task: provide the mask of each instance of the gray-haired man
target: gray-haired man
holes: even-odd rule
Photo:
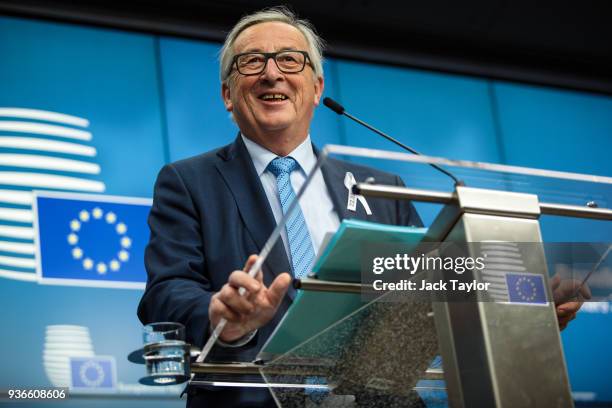
[[[316,163],[316,150],[310,140],[309,129],[315,107],[319,104],[324,87],[321,50],[321,42],[310,25],[282,7],[261,11],[242,18],[228,35],[221,54],[222,97],[227,110],[231,112],[241,132],[234,142],[215,151],[167,165],[160,172],[155,187],[154,202],[149,219],[151,237],[146,253],[146,264],[149,277],[146,290],[139,306],[139,317],[144,324],[154,321],[176,321],[185,324],[189,342],[201,347],[222,317],[229,321],[208,359],[228,361],[252,361],[291,303],[296,293],[289,285],[292,275],[299,276],[308,270],[326,232],[335,230],[342,218],[353,217],[391,224],[420,225],[420,220],[410,203],[379,200],[370,201],[371,216],[360,206],[355,213],[346,209],[348,192],[344,184],[346,173],[351,172],[359,181],[371,176],[385,184],[401,184],[399,177],[340,161],[330,160],[322,169],[316,172],[312,183],[302,200],[296,222],[283,232],[281,241],[275,246],[257,278],[251,278],[243,271],[252,263],[283,213],[287,198],[302,185]],[[274,406],[271,396],[266,388],[193,388],[188,397],[188,406]],[[247,296],[239,296],[239,287],[247,288]]]

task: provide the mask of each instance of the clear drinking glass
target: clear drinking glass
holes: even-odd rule
[[[142,379],[141,382],[150,385],[168,385],[183,382],[188,378],[190,372],[189,347],[185,342],[185,328],[181,323],[167,322],[159,322],[146,325],[143,329],[144,357],[148,376]]]

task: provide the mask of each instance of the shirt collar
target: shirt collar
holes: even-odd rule
[[[241,136],[250,155],[258,175],[261,176],[266,170],[269,163],[274,159],[279,156],[256,143],[241,133]],[[310,173],[316,162],[316,157],[311,142],[310,135],[308,135],[305,140],[288,155],[295,159],[305,173],[306,174]]]

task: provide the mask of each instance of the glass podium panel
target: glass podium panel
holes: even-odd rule
[[[545,169],[523,167],[482,162],[469,161],[427,156],[418,156],[407,153],[339,145],[327,145],[319,156],[319,160],[323,163],[335,159],[343,159],[352,163],[360,164],[399,175],[409,187],[428,190],[453,192],[455,183],[451,177],[432,167],[434,165],[443,169],[468,187],[533,194],[538,196],[540,202],[582,206],[590,202],[601,208],[612,209],[612,175],[593,175]]]
[[[326,406],[331,407],[422,407],[424,399],[440,403],[444,398],[444,387],[438,366],[428,370],[439,354],[432,309],[429,302],[392,303],[377,300],[365,305],[318,334],[280,355],[268,355],[261,372],[279,406],[284,407]],[[263,355],[268,350],[264,346]]]

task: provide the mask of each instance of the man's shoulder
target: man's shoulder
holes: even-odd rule
[[[229,144],[197,155],[181,159],[170,163],[171,166],[179,170],[200,169],[212,166],[222,161],[223,154],[232,146]]]
[[[200,177],[204,177],[209,174],[210,171],[214,169],[216,165],[232,157],[239,150],[236,145],[236,141],[228,144],[197,155],[181,159],[168,164],[163,168],[170,168],[182,175],[199,175]]]
[[[191,157],[181,159],[164,165],[159,172],[158,180],[170,180],[181,179],[183,184],[190,185],[196,184],[201,185],[207,184],[207,181],[211,181],[215,180],[218,173],[216,170],[217,165],[223,162],[233,154],[234,143],[229,144]]]

